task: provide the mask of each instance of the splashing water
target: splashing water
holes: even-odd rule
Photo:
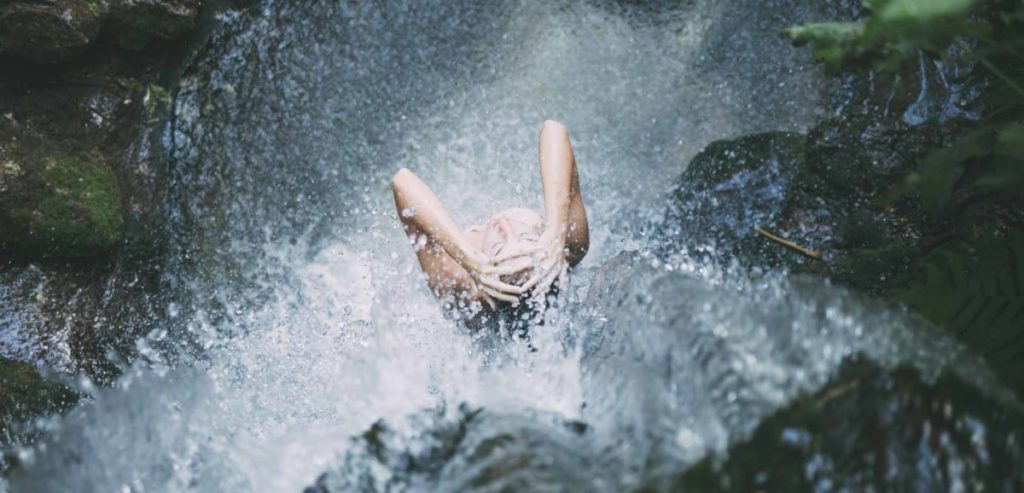
[[[710,141],[757,131],[805,128],[814,122],[822,85],[817,72],[777,34],[778,28],[823,16],[812,1],[761,0],[672,5],[619,5],[608,2],[266,2],[249,12],[227,14],[185,77],[165,139],[173,165],[172,205],[167,218],[174,237],[167,273],[167,327],[140,342],[141,358],[112,388],[92,391],[93,399],[52,424],[39,447],[24,450],[10,485],[20,490],[171,491],[298,491],[357,448],[352,438],[382,420],[401,437],[417,437],[432,426],[415,417],[430,411],[449,424],[460,419],[460,405],[491,410],[494,429],[523,420],[556,437],[564,422],[587,423],[595,436],[573,452],[589,459],[569,475],[575,484],[614,491],[683,465],[741,435],[796,392],[824,383],[843,356],[862,350],[885,362],[911,361],[933,371],[960,357],[960,350],[919,325],[832,288],[799,288],[776,276],[753,280],[701,264],[660,264],[637,253],[625,261],[618,251],[644,249],[647,241],[633,226],[662,215],[664,199],[688,159]],[[546,117],[564,121],[573,135],[592,232],[592,251],[572,279],[562,310],[550,311],[530,342],[510,341],[497,360],[461,328],[445,318],[427,289],[390,201],[389,176],[402,165],[414,170],[434,188],[460,225],[468,226],[507,206],[540,206],[535,134]],[[454,472],[432,487],[467,488],[467,479]]]

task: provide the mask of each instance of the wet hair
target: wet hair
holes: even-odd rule
[[[512,208],[501,212],[491,217],[484,226],[481,246],[483,253],[489,257],[514,253],[530,249],[536,246],[543,231],[544,223],[543,218],[536,212],[530,209],[522,208]],[[513,284],[521,284],[529,278],[530,268],[510,275],[502,276],[502,281]]]

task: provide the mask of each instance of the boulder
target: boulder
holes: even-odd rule
[[[36,63],[54,63],[63,61],[82,52],[89,46],[99,33],[102,19],[107,7],[106,0],[41,0],[31,1],[11,0],[0,4],[0,52],[6,52]]]
[[[118,46],[131,50],[141,50],[154,41],[166,41],[181,38],[192,30],[195,25],[199,8],[199,2],[195,0],[113,0],[104,30]]]

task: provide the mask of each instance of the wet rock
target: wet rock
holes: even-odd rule
[[[199,9],[199,2],[195,0],[112,0],[110,10],[104,29],[118,46],[131,50],[141,50],[153,41],[167,41],[181,38],[194,28]]]
[[[681,178],[682,185],[674,192],[670,208],[664,221],[654,230],[663,251],[668,252],[681,245],[676,239],[686,239],[684,244],[706,246],[715,251],[717,256],[731,256],[743,252],[761,259],[772,254],[774,250],[766,248],[754,235],[754,228],[772,224],[784,214],[788,190],[792,187],[792,182],[806,164],[808,143],[806,136],[787,132],[774,132],[748,136],[733,140],[713,142],[692,160]]]
[[[915,371],[904,366],[890,371],[859,357],[845,362],[835,378],[819,391],[800,397],[762,422],[748,439],[732,445],[724,456],[706,457],[666,485],[650,486],[648,490],[717,492],[834,491],[1021,491],[1024,487],[1024,416],[1018,406],[1006,406],[949,374],[930,384]]]
[[[121,192],[117,179],[99,152],[95,151],[72,154],[49,149],[44,144],[31,144],[20,140],[0,143],[0,223],[0,251],[22,255],[41,256],[84,257],[107,251],[120,243],[123,235],[124,219],[121,208]]]
[[[54,63],[66,60],[84,51],[98,35],[107,4],[105,0],[41,0],[37,1],[9,0],[0,4],[0,52],[6,52],[36,63]]]
[[[77,402],[79,396],[61,384],[43,378],[32,366],[25,363],[0,358],[0,446],[6,446],[15,441],[22,442],[29,437],[24,433],[26,421],[33,418],[67,410]]]
[[[58,64],[43,64],[10,55],[0,58],[0,252],[0,356],[39,363],[62,372],[84,373],[100,384],[113,380],[124,362],[137,354],[136,340],[166,318],[160,268],[165,258],[167,185],[161,137],[175,72],[186,55],[183,43],[133,52],[99,39],[91,48]],[[107,37],[114,14],[107,8],[132,6],[147,15],[140,2],[104,2],[102,23]],[[149,8],[161,4],[169,12],[183,5],[194,13],[196,2],[149,2]],[[0,0],[0,10],[33,2]],[[53,8],[61,2],[40,1],[33,3]]]
[[[819,273],[858,288],[877,293],[897,279],[908,275],[908,262],[920,244],[922,221],[906,209],[882,209],[876,203],[889,187],[911,171],[923,154],[951,138],[952,130],[945,126],[926,124],[914,127],[904,124],[880,125],[865,117],[846,115],[823,122],[808,134],[768,133],[715,142],[694,158],[683,175],[664,222],[655,229],[661,253],[670,255],[681,246],[709,246],[719,260],[737,259],[745,265]],[[783,237],[808,251],[821,255],[818,259],[770,239],[755,228]]]
[[[945,146],[966,130],[977,115],[978,89],[969,83],[969,72],[948,65],[922,63],[920,68],[911,67],[900,73],[846,77],[831,87],[834,113],[805,134],[768,133],[713,143],[692,160],[683,175],[664,221],[654,229],[662,255],[679,251],[681,246],[708,245],[718,260],[726,262],[735,259],[748,266],[790,269],[826,275],[847,285],[878,294],[911,275],[910,260],[921,249],[922,239],[931,233],[924,217],[907,203],[887,208],[879,205],[894,184],[902,181],[930,151]],[[756,232],[758,226],[822,256],[817,260]]]
[[[353,440],[351,446],[334,469],[321,475],[314,484],[304,489],[305,493],[322,493],[356,491],[593,491],[601,482],[600,473],[594,474],[592,460],[586,454],[587,426],[542,413],[528,415],[498,412],[463,407],[449,417],[443,412],[427,411],[411,416],[401,427],[379,422]]]

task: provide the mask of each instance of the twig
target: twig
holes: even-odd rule
[[[755,231],[765,237],[790,248],[804,255],[817,260],[822,260],[822,255],[818,252],[808,249],[790,241],[773,234],[760,227],[755,226]]]

